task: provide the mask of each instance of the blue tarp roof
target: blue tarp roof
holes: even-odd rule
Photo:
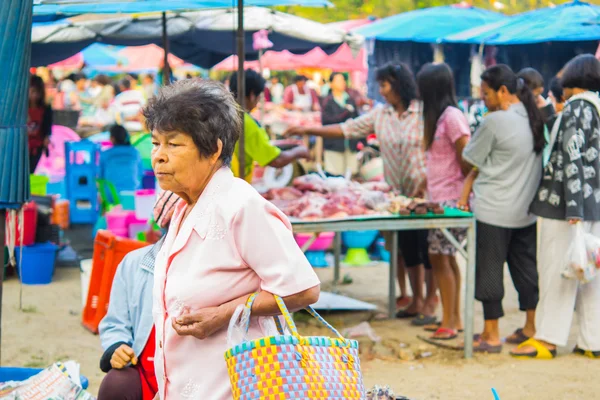
[[[43,0],[34,5],[33,11],[35,16],[48,15],[64,15],[87,14],[95,13],[100,14],[140,13],[191,10],[214,8],[229,8],[237,6],[237,1],[233,0],[166,0],[106,1],[101,3],[97,0],[93,0],[88,3],[80,1],[76,4],[59,4],[62,2],[57,0],[45,1]],[[245,6],[261,6],[265,7],[274,6],[283,6],[300,5],[308,7],[315,6],[315,7],[332,6],[334,5],[326,0],[244,0]]]
[[[446,36],[479,26],[498,21],[508,18],[501,14],[473,7],[455,6],[444,6],[412,11],[385,18],[360,28],[352,32],[362,35],[367,39],[373,39],[384,41],[417,42],[424,43],[436,43]]]
[[[593,5],[579,1],[573,2],[550,8],[540,9],[517,15],[503,22],[479,27],[444,38],[444,42],[463,43],[483,43],[493,45],[516,45],[563,41],[564,42],[579,42],[600,40],[600,6]]]

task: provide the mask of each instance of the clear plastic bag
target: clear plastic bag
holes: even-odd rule
[[[588,257],[588,261],[593,264],[594,264],[597,269],[600,269],[600,238],[597,237],[591,234],[585,234],[585,240]]]
[[[595,263],[588,257],[588,243],[590,243],[591,248],[595,248],[595,237],[584,232],[583,224],[579,223],[572,226],[573,234],[571,242],[566,254],[566,266],[562,274],[564,278],[572,279],[576,279],[584,283],[591,281],[595,277],[597,270]]]
[[[243,305],[239,305],[234,312],[229,324],[227,335],[228,348],[232,348],[251,339],[248,334],[249,320],[251,316],[251,310]],[[278,317],[259,317],[258,321],[263,337],[268,337],[281,335],[277,328],[274,318],[280,318]],[[282,324],[284,332],[284,335],[290,335],[286,325]]]

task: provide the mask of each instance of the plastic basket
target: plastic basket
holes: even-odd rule
[[[30,190],[32,195],[46,196],[47,192],[47,186],[49,182],[49,178],[45,176],[35,175],[30,175]]]

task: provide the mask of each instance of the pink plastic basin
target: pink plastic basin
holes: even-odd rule
[[[322,232],[308,249],[310,251],[321,251],[329,249],[332,246],[335,234],[332,232]],[[309,233],[296,233],[295,237],[297,244],[302,248],[313,235]]]
[[[135,218],[135,211],[122,210],[121,207],[116,207],[111,210],[105,214],[107,225],[107,229],[112,232],[116,233],[116,231],[123,231],[127,232],[130,221]],[[124,235],[127,236],[127,233]]]

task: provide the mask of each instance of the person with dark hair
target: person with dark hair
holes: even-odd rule
[[[559,78],[554,76],[549,83],[549,89],[548,96],[554,108],[557,113],[561,113],[563,110],[565,101],[563,93],[563,88]]]
[[[241,177],[250,183],[252,182],[255,161],[260,167],[270,166],[276,168],[281,168],[300,159],[306,159],[310,157],[308,149],[303,146],[298,146],[289,150],[283,151],[271,143],[268,134],[255,119],[251,116],[250,112],[257,107],[260,97],[265,88],[266,81],[258,72],[248,69],[245,73],[245,106],[244,121],[245,143],[245,176]],[[232,161],[232,170],[235,176],[239,176],[239,163],[237,156],[239,153],[239,147],[237,143],[236,145]],[[237,99],[237,71],[230,77],[230,87]]]
[[[113,147],[103,151],[100,157],[100,162],[99,177],[113,184],[117,192],[126,191],[133,191],[140,188],[144,171],[141,157],[137,149],[131,145],[129,134],[123,126],[119,125],[113,125],[110,129],[110,139]]]
[[[27,125],[29,160],[29,172],[33,174],[44,152],[48,152],[52,130],[52,126],[53,114],[52,109],[46,102],[46,95],[45,86],[42,78],[36,75],[31,75],[30,77],[28,114]]]
[[[248,338],[254,340],[264,336],[256,317],[280,315],[274,294],[281,297],[290,310],[297,311],[317,302],[320,291],[319,280],[297,244],[287,217],[245,181],[234,177],[229,167],[235,146],[243,126],[239,107],[229,90],[220,83],[208,80],[182,80],[162,88],[143,111],[152,136],[152,164],[161,189],[173,192],[181,199],[176,205],[171,223],[162,248],[157,257],[154,272],[153,313],[156,331],[156,350],[154,362],[160,400],[188,398],[219,400],[232,399],[229,375],[222,355],[227,348],[227,327],[237,307],[246,303],[250,295],[258,292],[253,306]]]
[[[141,112],[147,101],[143,93],[132,88],[131,77],[120,80],[118,84],[120,92],[115,98],[111,107],[113,111],[114,120],[119,124],[123,126],[131,133],[142,132],[144,129]]]
[[[426,152],[427,181],[427,192],[431,201],[437,202],[447,207],[455,207],[460,197],[466,175],[472,167],[462,160],[462,153],[470,137],[470,129],[467,119],[459,108],[456,98],[453,72],[447,64],[426,64],[417,75],[417,80],[420,96],[423,102],[424,130],[424,145]],[[445,340],[454,339],[462,328],[460,305],[461,277],[459,267],[455,257],[456,249],[440,230],[429,230],[429,256],[440,291],[443,310],[441,325],[429,327],[434,333],[432,339]],[[449,229],[459,243],[466,238],[466,229]]]
[[[550,145],[551,153],[530,210],[541,219],[539,247],[540,300],[537,309],[535,338],[524,343],[511,354],[516,356],[547,359],[555,358],[557,346],[566,346],[575,313],[580,328],[574,353],[600,359],[600,278],[596,277],[588,283],[581,282],[566,268],[565,257],[574,241],[577,229],[600,238],[600,138],[598,134],[600,130],[600,62],[592,55],[580,55],[566,65],[562,78],[562,83],[566,104],[551,133]]]
[[[486,70],[481,76],[483,96],[486,106],[490,112],[463,152],[463,159],[475,168],[469,175],[475,174],[473,189],[475,195],[474,212],[477,221],[476,298],[483,303],[485,323],[483,333],[475,338],[475,352],[501,353],[502,345],[499,330],[499,319],[504,315],[502,304],[504,293],[504,263],[508,263],[513,282],[519,294],[520,310],[526,312],[525,327],[517,330],[506,339],[507,343],[520,344],[535,334],[535,311],[538,300],[538,278],[536,260],[536,217],[528,211],[541,177],[542,163],[541,154],[545,145],[543,120],[533,95],[526,84],[506,65],[497,65]],[[467,198],[460,200],[463,206],[467,205]]]
[[[536,70],[532,68],[525,68],[516,75],[528,86],[535,98],[538,108],[539,108],[545,123],[544,132],[544,139],[547,144],[549,141],[549,133],[556,118],[556,112],[551,102],[547,101],[543,96],[544,88],[544,80],[541,74]],[[547,146],[544,149],[543,153],[544,166],[546,161],[550,150]]]
[[[156,259],[165,239],[160,235],[154,245],[135,250],[127,254],[117,268],[113,281],[107,313],[99,325],[99,335],[104,352],[100,361],[100,369],[107,374],[103,379],[98,392],[98,400],[153,400],[158,390],[154,364],[154,357],[156,344],[154,324],[152,314],[152,294]],[[161,230],[168,230],[173,211],[173,204],[160,196],[154,207],[154,219]]]
[[[286,88],[284,92],[283,103],[285,108],[289,110],[302,111],[319,111],[319,99],[315,90],[309,88],[307,84],[308,78],[302,75],[297,75],[294,79],[294,83]]]
[[[321,112],[321,120],[323,125],[329,125],[341,123],[354,118],[358,117],[358,110],[354,101],[347,92],[347,81],[343,73],[335,72],[330,75],[329,95],[323,99],[323,106]],[[360,140],[355,140],[323,139],[324,155],[324,170],[334,175],[345,175],[347,170],[354,174],[358,173],[357,146]]]
[[[302,135],[313,135],[337,140],[352,139],[362,139],[373,133],[377,135],[380,145],[386,183],[401,194],[410,197],[424,197],[426,178],[425,155],[423,149],[423,126],[421,105],[417,98],[417,85],[412,71],[404,64],[390,64],[378,69],[376,73],[380,93],[385,99],[387,104],[376,107],[366,114],[339,124],[308,128],[302,127],[293,127],[286,131],[285,136]],[[413,293],[413,300],[409,307],[398,312],[397,318],[414,318],[413,323],[420,326],[428,325],[437,322],[434,314],[437,302],[435,283],[432,276],[428,253],[428,230],[398,232],[401,256],[396,260],[399,271],[398,275],[400,287],[405,279],[404,266],[408,267],[408,273]],[[424,266],[427,270],[427,297],[423,295],[424,277]]]

